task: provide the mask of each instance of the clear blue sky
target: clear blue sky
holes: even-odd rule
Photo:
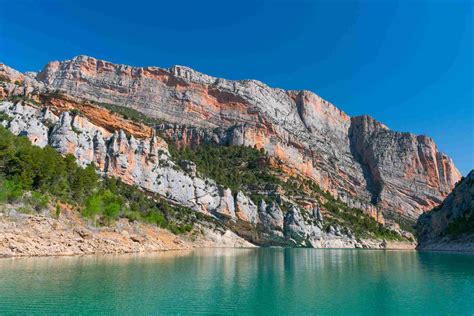
[[[152,65],[166,67],[176,64],[186,65],[211,75],[233,79],[257,79],[275,87],[312,90],[351,115],[369,114],[395,130],[425,134],[433,137],[442,151],[450,155],[464,175],[474,167],[474,99],[473,1],[452,0],[354,1],[345,0],[323,1],[170,1],[143,2],[138,0],[128,1],[44,1],[0,0],[0,61],[22,71],[41,69],[48,61],[68,59],[76,55],[85,54],[119,63],[141,66]]]

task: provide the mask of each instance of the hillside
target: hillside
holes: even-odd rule
[[[39,73],[20,73],[4,65],[0,65],[2,125],[16,135],[26,136],[34,145],[54,149],[63,155],[72,154],[81,168],[91,165],[105,178],[116,178],[127,185],[133,185],[170,203],[209,216],[247,240],[258,245],[273,245],[319,247],[380,247],[387,240],[411,240],[411,226],[422,212],[439,204],[461,177],[450,158],[439,152],[431,138],[406,133],[394,132],[368,116],[351,117],[309,91],[287,91],[271,88],[255,80],[232,81],[211,77],[181,66],[164,69],[153,67],[140,68],[113,64],[81,55],[72,60],[50,63]],[[122,208],[116,215],[122,218],[126,214]]]
[[[468,176],[462,179],[443,202],[443,203],[431,211],[424,214],[419,218],[417,227],[419,244],[417,249],[426,250],[467,250],[474,251],[474,171],[471,171]]]

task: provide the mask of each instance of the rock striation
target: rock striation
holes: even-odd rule
[[[3,76],[22,77],[31,91],[51,91],[83,100],[117,105],[135,110],[163,122],[158,128],[179,143],[192,146],[205,142],[213,142],[240,145],[258,146],[283,161],[296,172],[312,179],[325,189],[352,206],[364,209],[368,214],[375,215],[379,211],[389,218],[404,218],[412,222],[423,212],[440,203],[459,179],[460,175],[450,158],[439,152],[433,141],[429,137],[391,131],[382,124],[367,116],[351,117],[310,91],[287,91],[270,87],[256,80],[245,80],[233,81],[212,77],[182,66],[174,66],[168,69],[153,67],[135,67],[119,65],[85,56],[79,56],[70,60],[51,62],[33,78],[23,75],[3,66]]]
[[[119,65],[85,56],[79,56],[70,60],[50,62],[41,72],[23,74],[0,63],[0,110],[5,116],[1,123],[15,134],[27,136],[33,143],[41,147],[49,145],[64,154],[73,154],[81,166],[93,163],[101,174],[120,178],[125,182],[159,194],[174,202],[215,217],[251,242],[261,245],[324,247],[367,247],[350,232],[336,224],[326,226],[317,202],[308,205],[313,212],[293,204],[283,211],[277,204],[256,203],[244,192],[233,192],[198,174],[191,161],[172,161],[166,143],[159,135],[164,135],[180,146],[198,146],[204,143],[241,145],[262,148],[283,165],[285,173],[310,179],[349,206],[361,209],[382,223],[386,219],[402,219],[412,222],[423,212],[439,204],[459,179],[460,175],[450,158],[439,152],[431,138],[393,131],[369,116],[351,117],[310,91],[287,91],[270,87],[256,80],[233,81],[212,77],[182,66],[175,66],[168,69]],[[109,105],[136,112],[155,121],[153,126],[141,124],[106,110]]]
[[[416,219],[420,214],[420,210],[428,210],[441,203],[443,197],[450,192],[453,186],[460,178],[460,174],[449,157],[438,151],[434,142],[431,138],[424,136],[417,136],[413,134],[390,131],[387,127],[368,116],[353,117],[349,135],[351,143],[351,149],[356,160],[361,164],[368,180],[367,188],[371,195],[372,203],[384,210],[391,210],[408,219]]]
[[[259,245],[322,247],[341,247],[348,248],[365,246],[353,236],[335,231],[322,231],[322,219],[320,215],[319,226],[312,225],[312,215],[294,205],[285,217],[277,204],[268,204],[261,200],[259,207],[245,194],[241,191],[233,193],[230,189],[220,186],[211,179],[198,176],[195,165],[189,161],[179,161],[179,166],[171,159],[166,142],[156,135],[149,138],[136,138],[132,135],[128,135],[122,130],[110,131],[100,126],[95,125],[84,116],[65,111],[57,115],[47,107],[39,107],[19,102],[2,101],[0,105],[0,112],[9,119],[3,119],[0,123],[14,133],[28,137],[33,144],[42,147],[49,145],[61,153],[73,155],[82,167],[93,163],[101,175],[119,178],[126,183],[137,185],[148,191],[160,194],[173,202],[214,217],[221,220],[236,233],[253,243]]]
[[[474,170],[469,173],[467,177],[461,180],[443,202],[442,204],[431,211],[424,214],[418,219],[418,249],[429,250],[463,250],[474,251]]]

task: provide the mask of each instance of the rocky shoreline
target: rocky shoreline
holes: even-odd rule
[[[65,211],[57,218],[48,214],[35,215],[18,213],[12,210],[0,214],[0,257],[66,256],[98,254],[148,253],[157,251],[180,250],[190,249],[198,247],[255,247],[229,230],[200,226],[192,233],[185,235],[175,235],[168,231],[145,223],[131,222],[125,219],[118,220],[113,227],[95,227],[89,224],[74,211]]]
[[[459,182],[445,200],[435,209],[420,216],[417,224],[418,234],[419,250],[474,252],[474,171],[471,171],[468,175]]]
[[[219,227],[207,227],[199,225],[190,233],[182,235],[175,235],[168,231],[148,224],[136,222],[130,222],[126,219],[119,219],[113,227],[95,227],[86,222],[77,212],[69,210],[62,212],[58,218],[46,213],[42,214],[27,214],[17,213],[13,208],[0,213],[0,258],[7,257],[69,256],[138,253],[150,253],[159,251],[182,250],[187,250],[195,248],[221,248],[225,247],[238,248],[257,247],[228,230]],[[415,243],[397,242],[384,242],[369,240],[364,240],[364,248],[375,249],[411,250],[415,248]],[[348,248],[347,245],[329,244],[320,246],[322,248]]]
[[[402,217],[412,222],[423,212],[439,204],[461,177],[452,160],[438,150],[433,140],[425,136],[393,131],[383,124],[368,116],[351,117],[327,101],[309,91],[276,89],[254,80],[234,81],[212,77],[183,66],[175,66],[168,69],[155,67],[134,67],[116,64],[86,56],[78,56],[70,60],[49,62],[40,73],[21,73],[0,63],[0,97],[6,101],[0,107],[7,119],[2,124],[15,134],[25,135],[36,145],[43,147],[48,144],[63,154],[73,154],[81,166],[94,163],[99,172],[120,178],[125,182],[162,195],[168,195],[179,204],[204,212],[223,212],[229,195],[219,194],[218,186],[204,179],[174,170],[172,160],[167,158],[165,137],[179,147],[195,147],[203,144],[230,145],[254,147],[281,161],[288,174],[297,174],[318,184],[321,188],[351,207],[360,209],[382,223],[384,217]],[[156,128],[156,132],[146,124],[136,124],[145,118]],[[34,107],[18,105],[20,99]]]
[[[417,250],[422,251],[436,251],[459,252],[474,252],[474,235],[466,235],[455,239],[447,238],[442,239],[428,242],[420,244],[417,248]]]

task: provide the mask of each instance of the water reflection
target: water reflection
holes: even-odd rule
[[[54,258],[12,259],[0,259],[0,310],[13,313],[20,312],[37,312],[120,313],[128,314],[181,313],[266,313],[287,314],[295,313],[378,314],[436,314],[445,313],[472,314],[474,310],[474,256],[469,255],[434,253],[419,253],[411,251],[316,250],[312,249],[202,249],[191,251],[166,252],[149,255],[138,255]]]

